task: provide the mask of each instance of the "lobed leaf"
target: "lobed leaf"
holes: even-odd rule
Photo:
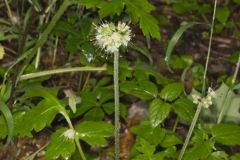
[[[67,159],[69,159],[72,154],[74,153],[75,149],[75,144],[74,139],[69,139],[65,137],[64,136],[64,132],[67,131],[67,128],[61,128],[51,135],[51,141],[47,148],[46,154],[45,157],[46,160],[51,160],[56,159],[60,157]]]
[[[114,128],[112,125],[105,122],[100,122],[88,121],[84,121],[76,126],[76,130],[78,133],[80,139],[85,141],[89,144],[92,145],[96,145],[105,146],[107,143],[108,142],[104,139],[107,137],[109,137],[113,135],[113,132]]]

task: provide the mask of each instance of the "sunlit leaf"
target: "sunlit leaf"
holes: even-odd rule
[[[92,145],[96,145],[105,146],[107,143],[108,142],[104,139],[113,135],[113,133],[114,127],[111,125],[107,123],[103,122],[85,121],[76,126],[76,130],[78,133],[80,139],[85,141],[89,144]]]
[[[176,99],[180,96],[183,91],[183,84],[181,83],[171,83],[167,85],[161,90],[160,95],[161,98],[168,101],[172,101]]]
[[[64,134],[65,131],[67,131],[67,128],[61,128],[51,135],[51,141],[47,148],[46,155],[45,154],[45,159],[48,160],[57,159],[58,157],[62,157],[66,159],[69,159],[72,154],[74,153],[75,149],[75,144],[74,139],[70,139],[65,137]]]
[[[162,101],[158,99],[154,99],[151,103],[150,105],[149,112],[150,121],[153,127],[156,127],[157,126],[165,120],[169,114],[169,113],[171,110],[171,105],[167,103],[163,102]]]

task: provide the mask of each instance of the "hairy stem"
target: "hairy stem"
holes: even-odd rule
[[[119,72],[119,52],[115,52],[114,55],[114,91],[115,107],[115,160],[119,160],[120,150],[120,130],[119,113],[119,80],[118,76]]]
[[[216,14],[217,4],[217,0],[215,0],[214,4],[214,8],[213,12],[212,21],[210,35],[208,50],[206,62],[205,67],[203,78],[202,94],[205,95],[206,85],[206,79],[207,73],[209,62],[211,52],[212,46],[212,39],[214,31],[215,18]]]
[[[179,160],[181,160],[182,159],[186,149],[188,145],[194,129],[199,116],[202,108],[201,104],[199,104],[195,113],[193,120],[191,124],[186,138],[180,153],[178,159]]]

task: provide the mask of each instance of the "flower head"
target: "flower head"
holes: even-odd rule
[[[131,31],[129,26],[124,23],[121,22],[120,21],[116,27],[113,23],[105,23],[100,26],[97,26],[96,29],[97,32],[95,37],[96,43],[97,46],[104,50],[108,53],[113,53],[119,51],[119,48],[122,46],[126,47],[131,39]]]
[[[216,98],[216,94],[214,90],[213,89],[209,87],[208,89],[208,93],[206,97],[201,97],[195,94],[192,95],[194,105],[195,104],[200,104],[204,107],[207,108],[213,104],[212,99],[215,98]]]
[[[192,95],[193,101],[194,104],[198,104],[200,99],[201,99],[201,97],[195,94]]]
[[[214,90],[210,87],[208,89],[208,96],[211,96],[212,98],[216,98],[216,94]]]
[[[75,130],[71,129],[67,129],[69,130],[66,130],[63,134],[64,137],[68,139],[74,139],[76,133]]]

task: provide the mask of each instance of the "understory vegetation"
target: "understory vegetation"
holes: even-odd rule
[[[240,83],[239,79],[240,55],[240,0],[1,0],[0,6],[0,160],[59,160],[63,159],[80,160],[240,160]]]

